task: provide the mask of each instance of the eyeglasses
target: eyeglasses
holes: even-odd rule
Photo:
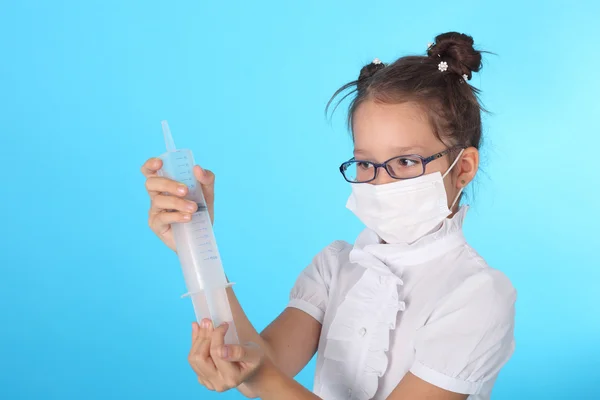
[[[425,174],[426,165],[431,162],[444,156],[455,148],[449,148],[443,151],[426,158],[419,155],[403,155],[392,158],[380,164],[371,161],[352,159],[343,163],[339,168],[346,181],[353,183],[366,183],[376,179],[378,169],[382,166],[393,179],[409,179],[416,178]]]

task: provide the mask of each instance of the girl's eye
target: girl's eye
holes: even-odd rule
[[[423,168],[421,159],[417,157],[412,157],[409,156],[405,157],[399,157],[389,162],[387,170],[392,176],[396,178],[403,179],[412,178],[418,176],[423,173]]]
[[[367,162],[358,162],[357,164],[359,168],[360,169],[365,170],[371,168],[371,164]]]
[[[420,163],[417,160],[409,158],[399,158],[397,161],[398,166],[402,167],[403,168],[408,168],[417,166]]]

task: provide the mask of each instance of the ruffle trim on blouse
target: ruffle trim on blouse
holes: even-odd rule
[[[404,311],[405,305],[399,295],[399,287],[403,285],[402,280],[393,274],[377,269],[367,268],[361,278],[347,294],[345,299],[338,309],[327,334],[327,342],[324,352],[324,361],[320,376],[321,386],[318,395],[328,400],[339,400],[343,399],[364,400],[371,399],[377,391],[380,377],[384,375],[388,367],[387,352],[390,346],[390,330],[395,329],[398,311]]]

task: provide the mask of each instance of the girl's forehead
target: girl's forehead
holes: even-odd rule
[[[384,149],[402,154],[418,153],[439,145],[439,141],[436,137],[426,115],[421,108],[413,103],[387,104],[370,101],[366,101],[357,108],[353,121],[353,130],[355,153],[379,152]]]

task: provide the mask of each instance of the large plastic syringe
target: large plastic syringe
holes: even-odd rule
[[[239,343],[226,290],[229,285],[226,278],[217,246],[207,206],[201,187],[197,182],[193,173],[194,161],[192,153],[189,149],[176,149],[167,121],[162,121],[162,126],[167,152],[160,156],[163,165],[159,173],[163,176],[184,184],[188,187],[188,194],[185,198],[195,202],[198,208],[189,222],[171,224],[173,232],[178,256],[180,261],[188,293],[184,295],[191,297],[197,321],[207,318],[211,319],[215,328],[226,321],[229,325],[225,340],[225,344],[235,344]]]

